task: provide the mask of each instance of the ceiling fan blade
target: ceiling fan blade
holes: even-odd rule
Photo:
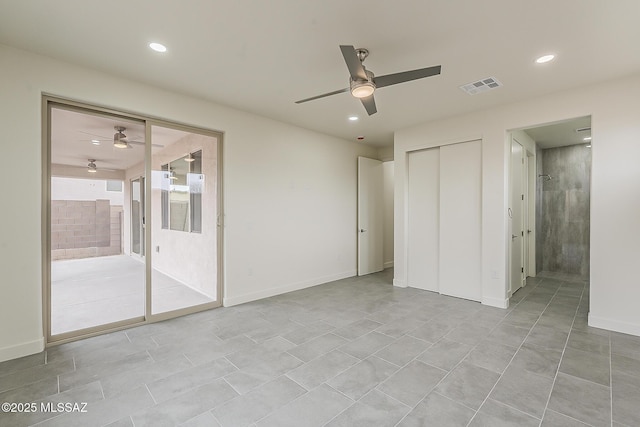
[[[375,102],[374,97],[375,96],[371,95],[370,96],[363,98],[361,98],[361,101],[367,112],[369,116],[374,115],[377,111],[376,105]]]
[[[103,136],[87,132],[83,131],[77,130],[77,132],[87,135],[100,138],[102,140],[112,140],[113,138],[114,137],[104,136]]]
[[[138,145],[145,145],[145,142],[143,141],[137,141],[127,140],[125,141],[129,144]],[[158,144],[152,144],[153,147],[162,148],[164,148],[164,145]]]
[[[355,50],[354,46],[350,45],[340,45],[341,51],[351,76],[355,80],[367,80],[367,76],[365,72],[364,68]]]
[[[437,75],[441,74],[441,65],[431,67],[402,72],[375,77],[373,80],[377,88],[379,88],[396,84]]]
[[[302,103],[321,98],[326,97],[337,94],[347,92],[349,91],[349,88],[346,88],[342,89],[327,93],[308,98],[302,100],[296,101],[294,102],[298,104]]]

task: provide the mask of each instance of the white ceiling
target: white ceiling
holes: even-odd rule
[[[538,147],[542,149],[554,148],[572,145],[583,144],[591,144],[591,140],[585,142],[584,138],[591,137],[591,117],[590,116],[532,128],[524,129],[524,131],[536,142]]]
[[[252,1],[193,0],[173,1],[143,0],[32,0],[26,1],[0,0],[0,43],[10,45],[209,100],[350,140],[364,134],[366,144],[391,145],[394,131],[415,124],[573,88],[640,72],[640,53],[637,44],[640,39],[640,0],[481,0],[400,0],[396,1],[354,0],[286,0]],[[379,75],[442,64],[442,75],[380,89],[376,94],[378,113],[368,118],[360,102],[345,93],[299,105],[294,101],[348,86],[348,72],[338,47],[342,43],[370,49],[366,67]],[[505,86],[482,94],[469,96],[459,86],[492,75]],[[554,52],[558,59],[545,65],[534,64],[535,57]],[[164,55],[153,52],[146,46],[152,41],[164,43],[169,49]],[[357,122],[348,122],[347,117],[355,114],[361,117]],[[127,109],[127,105],[111,107]]]
[[[95,160],[98,170],[125,170],[144,161],[145,149],[145,126],[143,122],[131,120],[105,114],[97,114],[60,108],[51,108],[51,164],[64,165],[84,168],[88,165],[89,159]],[[152,139],[152,154],[168,146],[189,134],[183,131],[153,125],[151,129]],[[131,141],[127,149],[117,148],[113,145],[116,126],[125,128],[124,133],[127,141]]]

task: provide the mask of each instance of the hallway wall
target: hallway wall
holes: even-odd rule
[[[541,243],[539,255],[542,260],[542,270],[547,271],[577,274],[587,279],[589,275],[590,204],[591,150],[584,145],[569,146],[542,150],[542,174],[551,175],[553,179],[547,181],[540,178],[541,198],[538,202],[542,208],[538,238]]]

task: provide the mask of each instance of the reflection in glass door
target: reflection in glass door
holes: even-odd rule
[[[218,194],[218,155],[219,143],[218,136],[195,132],[190,129],[153,125],[151,129],[152,151],[151,165],[152,169],[151,198],[151,238],[152,290],[151,313],[156,314],[206,305],[213,306],[220,305],[218,256],[219,234],[217,220],[219,207]]]

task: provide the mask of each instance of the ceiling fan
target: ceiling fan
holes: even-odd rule
[[[377,110],[373,94],[376,89],[409,81],[428,77],[441,74],[441,65],[375,77],[373,72],[366,69],[363,64],[369,53],[368,49],[360,48],[356,49],[351,45],[339,45],[350,74],[349,83],[350,87],[331,92],[300,100],[295,102],[298,104],[345,92],[350,91],[353,96],[360,99],[368,114],[371,115],[375,114]]]
[[[87,172],[90,173],[97,173],[98,169],[96,163],[96,159],[88,159]],[[115,171],[117,170],[113,169],[100,168],[101,171]]]
[[[126,131],[126,127],[122,126],[113,126],[116,131],[113,137],[113,145],[115,148],[124,149],[133,148],[132,145],[139,145],[144,146],[146,142],[142,141],[137,141],[129,139],[123,132]],[[102,139],[92,139],[91,142],[97,145],[102,141],[111,141],[111,139],[109,138],[87,132],[79,131],[78,132],[97,137]],[[165,146],[160,144],[152,144],[153,147],[163,148]]]

